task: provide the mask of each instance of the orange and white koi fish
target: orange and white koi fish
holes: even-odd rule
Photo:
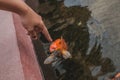
[[[67,45],[64,39],[62,37],[58,39],[57,39],[53,42],[51,43],[53,44],[51,44],[49,49],[50,53],[52,53],[56,51],[59,51],[59,54],[62,55],[63,58],[65,59],[72,58],[72,57],[69,51],[67,51],[68,49]],[[52,54],[44,61],[44,64],[48,64],[54,60],[55,56],[55,54]]]
[[[49,49],[51,53],[55,51],[60,51],[60,52],[62,55],[64,59],[71,58],[72,56],[71,55],[67,50],[68,48],[66,43],[64,39],[62,37],[59,39],[57,39],[51,44]]]

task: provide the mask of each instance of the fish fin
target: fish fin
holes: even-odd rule
[[[61,36],[61,41],[63,38],[63,36]]]
[[[72,56],[69,51],[65,50],[63,52],[62,50],[62,55],[64,59],[72,58]]]
[[[51,55],[45,59],[44,64],[50,64],[55,61],[55,56]]]

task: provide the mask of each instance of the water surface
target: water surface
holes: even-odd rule
[[[47,1],[42,3],[42,4],[40,7],[40,13],[44,18],[45,23],[48,28],[51,35],[53,39],[54,40],[63,36],[68,45],[70,53],[72,54],[73,58],[71,59],[59,61],[56,64],[52,65],[56,74],[58,80],[108,80],[108,78],[110,78],[114,76],[114,74],[120,70],[119,65],[119,60],[115,60],[115,57],[119,57],[119,54],[113,55],[112,53],[113,51],[111,45],[113,45],[114,44],[109,41],[109,37],[107,36],[110,36],[104,26],[102,26],[101,22],[98,21],[91,16],[91,12],[87,6],[88,2],[86,2],[82,0],[68,0],[62,1],[64,0],[55,1],[57,0],[49,1],[50,0]],[[117,46],[117,47],[119,51],[119,46]],[[90,6],[91,2],[89,2],[89,4]]]

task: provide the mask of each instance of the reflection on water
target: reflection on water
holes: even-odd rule
[[[58,2],[55,0],[49,0],[46,2],[42,2],[40,6],[40,13],[44,18],[45,23],[46,25],[49,29],[49,31],[53,39],[54,40],[61,37],[62,36],[66,41],[69,47],[69,50],[73,57],[72,59],[65,60],[61,60],[53,64],[52,65],[56,73],[56,75],[58,78],[58,80],[98,80],[99,77],[102,76],[106,75],[107,73],[111,73],[115,71],[115,67],[111,59],[107,58],[108,57],[104,58],[102,55],[102,48],[101,44],[103,33],[104,35],[105,30],[100,27],[101,25],[90,16],[91,12],[85,7],[75,6],[69,7],[65,7],[63,0],[62,0]],[[106,79],[108,79],[107,77]],[[101,80],[103,80],[102,78]]]

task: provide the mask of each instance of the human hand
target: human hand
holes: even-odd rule
[[[31,9],[28,9],[26,13],[25,11],[25,14],[22,14],[20,15],[22,23],[24,27],[28,32],[28,36],[29,34],[31,38],[34,39],[38,39],[38,35],[41,31],[45,37],[48,41],[52,41],[52,38],[51,38],[47,29],[41,17],[42,16],[40,16]]]

